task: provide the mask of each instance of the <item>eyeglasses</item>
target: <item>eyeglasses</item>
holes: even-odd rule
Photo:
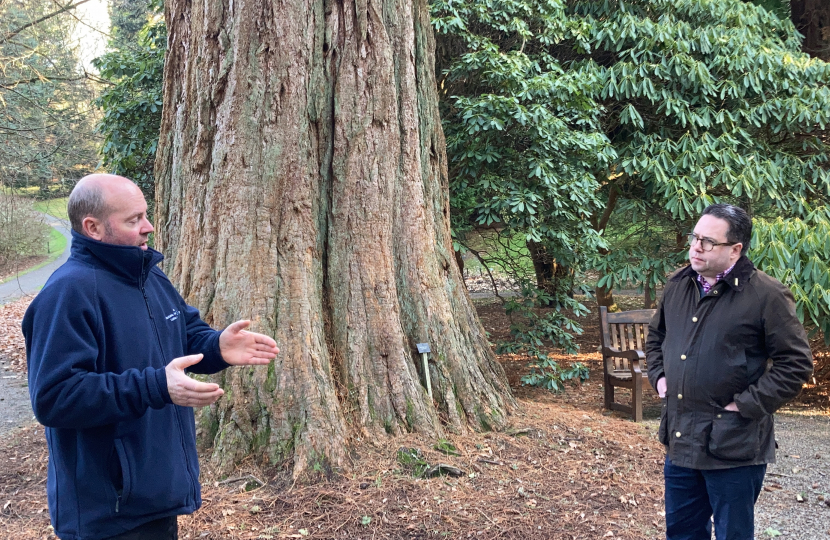
[[[714,247],[723,245],[728,246],[737,244],[737,242],[715,242],[708,238],[699,236],[694,233],[690,233],[687,235],[688,243],[690,247],[694,245],[696,241],[700,241],[700,245],[702,250],[707,252],[712,251]]]

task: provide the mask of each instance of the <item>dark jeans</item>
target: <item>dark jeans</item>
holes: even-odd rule
[[[761,491],[767,465],[757,465],[715,470],[697,470],[673,465],[667,455],[664,468],[666,506],[667,540],[711,540],[712,520],[713,514],[716,540],[754,540],[754,505]]]
[[[125,533],[111,537],[106,540],[178,540],[177,516],[173,516],[146,523]]]

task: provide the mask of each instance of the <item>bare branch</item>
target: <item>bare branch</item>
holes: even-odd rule
[[[6,42],[14,37],[24,30],[66,12],[74,9],[80,5],[91,0],[80,0],[73,4],[69,4],[34,21],[29,22],[5,35],[4,37],[0,38],[0,43]]]
[[[52,77],[43,75],[45,76],[32,77],[28,79],[24,79],[8,82],[0,82],[0,88],[10,89],[19,85],[23,85],[38,82],[65,81],[74,81],[83,80],[87,78],[86,76],[72,77]]]
[[[604,212],[598,222],[594,219],[592,219],[594,228],[597,232],[604,230],[606,227],[615,207],[619,192],[616,184],[612,184],[610,188],[608,201]]]

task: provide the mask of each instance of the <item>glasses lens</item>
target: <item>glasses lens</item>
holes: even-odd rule
[[[688,237],[688,245],[693,246],[698,239],[700,242],[701,249],[705,251],[711,251],[714,247],[713,243],[709,240],[705,238],[699,237],[694,233],[689,233],[687,239]]]

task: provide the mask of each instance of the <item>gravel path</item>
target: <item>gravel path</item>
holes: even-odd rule
[[[830,539],[830,482],[830,416],[813,412],[788,410],[776,415],[775,430],[778,443],[777,462],[768,467],[764,488],[756,507],[756,539],[777,538],[788,540],[805,540]],[[797,502],[799,494],[805,502]]]
[[[810,411],[793,407],[781,410],[775,416],[775,435],[779,447],[776,452],[776,463],[768,466],[763,490],[756,505],[756,517],[755,538],[761,540],[776,538],[783,540],[811,540],[830,539],[830,508],[825,501],[830,501],[830,411]],[[659,424],[659,411],[650,411],[643,423],[655,437]],[[804,502],[797,501],[800,494]]]

